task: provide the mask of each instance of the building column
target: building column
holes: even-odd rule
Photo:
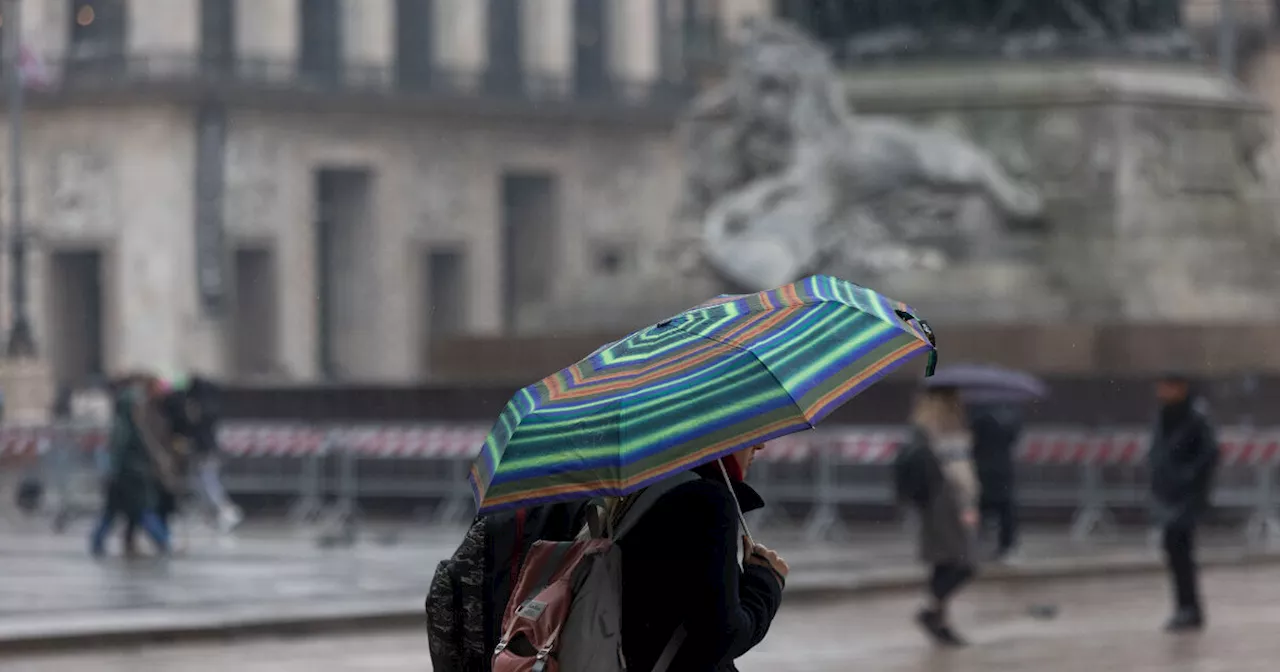
[[[617,0],[609,5],[610,37],[612,65],[615,75],[627,82],[651,82],[657,78],[660,69],[659,56],[659,43],[663,37],[659,34],[658,13],[653,6],[661,0]]]
[[[127,20],[126,38],[129,54],[139,56],[157,55],[167,57],[177,54],[194,56],[199,53],[200,35],[200,0],[131,0],[126,4]]]
[[[395,29],[395,0],[343,0],[342,7],[346,40],[344,44],[346,62],[360,66],[389,67],[394,65],[396,40]]]
[[[236,41],[240,59],[263,59],[275,63],[293,63],[297,60],[300,31],[298,11],[299,0],[229,0],[237,3],[234,13],[235,19]]]
[[[438,0],[435,4],[438,14],[435,22],[440,61],[444,66],[459,72],[480,74],[487,64],[487,3],[483,0]]]
[[[573,49],[572,0],[525,0],[521,7],[524,44],[523,57],[527,70],[538,78],[549,77],[557,81],[567,80],[572,75],[573,61]]]

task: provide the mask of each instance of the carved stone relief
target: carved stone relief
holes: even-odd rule
[[[75,235],[112,235],[118,228],[118,187],[112,158],[107,151],[97,149],[65,149],[53,151],[49,161],[48,226],[57,233]]]
[[[278,206],[280,197],[277,178],[282,168],[282,153],[279,141],[272,133],[238,130],[233,125],[227,145],[226,166],[226,225],[232,231],[265,233],[276,228]]]
[[[419,188],[415,190],[416,206],[423,235],[436,235],[442,232],[453,232],[464,226],[468,216],[467,200],[469,188],[473,180],[468,173],[472,166],[467,145],[460,141],[433,138],[430,143],[426,143],[418,150],[416,174]]]
[[[1138,184],[1157,195],[1173,195],[1191,192],[1232,194],[1239,190],[1241,171],[1248,168],[1240,155],[1242,149],[1232,129],[1202,112],[1145,109],[1135,113],[1133,141],[1137,156],[1135,168]]]

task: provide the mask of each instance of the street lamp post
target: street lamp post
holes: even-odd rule
[[[22,136],[24,100],[24,85],[22,74],[21,0],[9,0],[6,5],[4,28],[6,32],[4,45],[7,68],[9,132],[9,158],[11,216],[10,223],[11,288],[12,320],[8,335],[6,353],[10,358],[26,358],[36,356],[36,346],[28,312],[27,271],[27,236],[24,215],[24,193],[22,155]]]

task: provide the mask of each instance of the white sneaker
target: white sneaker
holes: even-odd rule
[[[241,511],[238,507],[229,507],[219,513],[218,520],[219,529],[224,533],[228,533],[235,529],[243,520],[243,515]]]

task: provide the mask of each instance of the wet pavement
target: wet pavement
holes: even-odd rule
[[[403,623],[419,619],[426,588],[437,563],[454,551],[462,531],[398,525],[372,526],[361,533],[359,543],[350,547],[320,548],[314,531],[278,525],[250,525],[232,537],[222,537],[200,527],[182,527],[177,537],[187,551],[169,560],[109,558],[95,562],[87,557],[86,525],[79,525],[62,535],[52,535],[47,526],[30,523],[0,525],[0,650],[7,643],[159,631],[167,636],[212,631],[237,632],[272,631],[273,625],[324,621],[336,623],[394,615]],[[857,531],[855,544],[813,546],[779,530],[761,530],[757,537],[780,551],[794,568],[789,587],[794,594],[913,585],[919,573],[910,538],[893,525]],[[1022,561],[1011,571],[1039,576],[1072,566],[1090,572],[1115,572],[1128,567],[1152,566],[1157,557],[1140,534],[1083,545],[1071,544],[1062,532],[1031,533],[1026,539]],[[1226,559],[1244,557],[1231,536],[1209,543],[1204,555]]]
[[[1032,586],[979,585],[962,595],[955,607],[957,624],[974,644],[966,650],[942,651],[930,647],[908,621],[918,602],[914,596],[902,593],[825,603],[803,602],[784,608],[765,643],[739,661],[740,672],[844,672],[848,670],[874,670],[878,672],[1257,672],[1275,670],[1280,643],[1275,634],[1280,623],[1280,568],[1236,569],[1209,571],[1204,584],[1212,622],[1204,634],[1171,636],[1158,631],[1166,609],[1165,581],[1158,576],[1053,581]],[[233,669],[237,672],[418,672],[431,669],[423,632],[418,629],[377,634],[252,640],[215,644],[146,647],[141,649],[19,657],[0,660],[4,672],[134,671],[144,669],[210,672]],[[1058,616],[1046,621],[1030,613],[1047,604],[1058,607]]]

